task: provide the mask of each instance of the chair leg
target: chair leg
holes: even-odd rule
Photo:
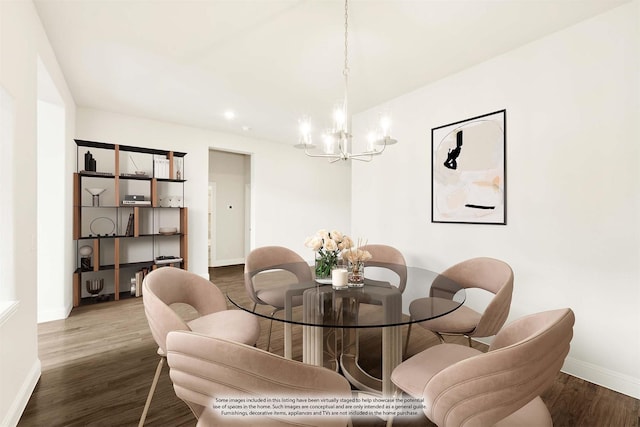
[[[155,390],[164,362],[165,358],[161,357],[157,366],[155,373],[149,393],[139,422],[138,427],[142,427],[144,424]]]
[[[468,344],[471,349],[472,347],[472,340],[470,336],[466,335],[464,336],[466,336],[468,340]]]
[[[434,331],[432,331],[439,339],[442,345],[443,343],[444,345],[445,341],[443,335],[438,332]]]
[[[267,352],[270,352],[270,343],[271,335],[272,331],[273,319],[274,316],[277,312],[282,310],[282,308],[276,308],[271,314],[270,326],[269,329],[267,347]]]
[[[273,320],[273,316],[270,320],[270,324],[269,328],[267,344],[267,349],[266,347],[267,352],[270,352],[270,341],[272,332]]]

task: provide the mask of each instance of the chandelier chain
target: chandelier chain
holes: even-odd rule
[[[343,73],[345,77],[349,74],[348,59],[348,0],[345,0],[345,9],[344,16],[345,20],[344,27],[344,66]]]

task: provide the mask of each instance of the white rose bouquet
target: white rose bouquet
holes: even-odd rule
[[[331,276],[331,270],[333,266],[337,265],[340,252],[353,246],[353,242],[350,238],[339,231],[335,230],[329,232],[323,229],[318,231],[315,235],[307,238],[305,242],[305,246],[315,251],[316,255],[315,271],[317,278],[326,278]]]

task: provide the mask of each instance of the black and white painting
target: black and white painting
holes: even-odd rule
[[[506,188],[505,175],[506,123],[506,109],[438,127],[432,129],[432,222],[445,223],[506,224]]]

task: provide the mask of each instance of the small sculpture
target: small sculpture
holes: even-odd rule
[[[85,188],[85,190],[91,194],[93,198],[92,201],[92,206],[95,207],[99,207],[99,195],[103,193],[106,189],[104,188]]]

